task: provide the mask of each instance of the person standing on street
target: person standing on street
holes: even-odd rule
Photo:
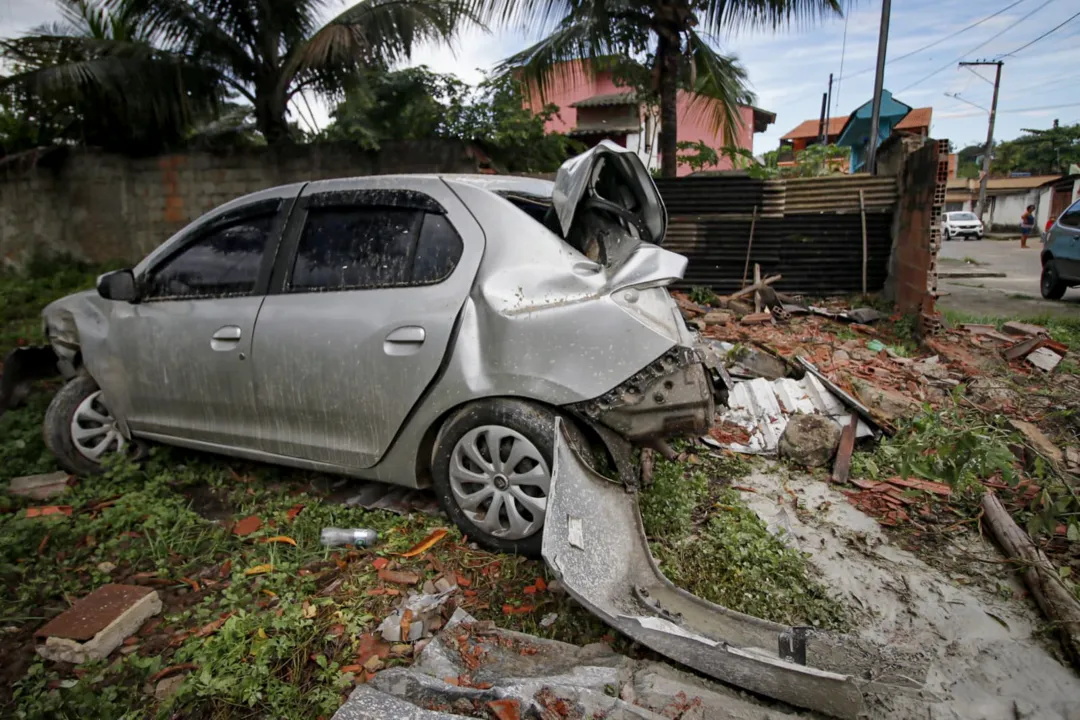
[[[1036,205],[1028,205],[1020,220],[1021,242],[1021,248],[1026,250],[1028,237],[1034,229],[1036,221],[1034,213]]]

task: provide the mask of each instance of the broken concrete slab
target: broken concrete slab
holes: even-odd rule
[[[1036,349],[1027,355],[1026,361],[1037,368],[1048,373],[1053,372],[1063,359],[1061,355],[1045,347],[1041,347]]]
[[[831,419],[818,415],[797,414],[790,418],[780,438],[778,446],[780,456],[808,468],[823,467],[831,461],[840,442],[841,428]]]
[[[703,321],[706,326],[721,325],[725,325],[730,324],[733,320],[734,316],[732,312],[714,310],[709,312],[704,316]]]
[[[1045,327],[1017,321],[1010,321],[1003,324],[1002,330],[1009,335],[1024,337],[1039,336],[1039,335],[1048,336],[1049,333]]]
[[[61,495],[68,490],[69,475],[62,471],[50,473],[18,477],[11,480],[7,491],[11,495],[31,498],[37,500],[44,500]]]
[[[898,420],[912,416],[919,411],[920,403],[894,390],[877,386],[860,379],[853,382],[856,394],[860,401],[872,409],[877,411],[888,421],[894,423]]]
[[[68,610],[54,618],[36,632],[35,637],[44,638],[45,642],[36,648],[38,654],[45,659],[79,664],[87,661],[104,659],[128,637],[134,634],[145,621],[161,611],[162,604],[157,592],[147,587],[115,584],[107,584],[75,602]]]
[[[947,367],[940,362],[939,356],[935,355],[911,364],[911,368],[928,378],[942,380],[949,379],[949,371]]]

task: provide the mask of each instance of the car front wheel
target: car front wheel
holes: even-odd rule
[[[1040,282],[1041,293],[1044,298],[1052,300],[1057,300],[1062,298],[1067,290],[1067,285],[1060,277],[1057,271],[1055,261],[1049,258],[1045,263],[1042,270]]]
[[[111,454],[130,450],[129,443],[121,432],[105,402],[101,391],[91,376],[83,374],[72,379],[60,389],[47,409],[43,428],[45,442],[64,470],[77,475],[93,475],[101,472],[104,459]]]
[[[433,482],[440,504],[449,516],[468,537],[489,550],[539,557],[553,466],[555,414],[551,409],[530,402],[508,399],[495,399],[471,404],[454,414],[442,428],[433,455]]]

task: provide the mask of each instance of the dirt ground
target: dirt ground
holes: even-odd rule
[[[822,481],[792,475],[775,464],[740,481],[744,501],[768,523],[782,512],[793,543],[806,553],[835,594],[864,613],[856,633],[878,644],[904,646],[925,653],[932,661],[925,689],[937,702],[896,697],[886,706],[870,707],[870,717],[1003,719],[1080,717],[1080,679],[1056,658],[1057,647],[1043,636],[1041,620],[991,543],[973,534],[966,534],[932,566],[922,557],[900,547],[900,537],[890,537],[877,521],[852,506],[842,494]],[[798,499],[801,510],[792,512],[792,496]]]
[[[1028,316],[1049,315],[1057,317],[1080,317],[1080,288],[1069,289],[1061,301],[1042,300],[1039,289],[1039,279],[1041,270],[1040,243],[1036,240],[1030,241],[1028,249],[1020,250],[1019,239],[1012,240],[954,241],[943,242],[938,255],[940,272],[1004,273],[1006,277],[939,278],[938,290],[946,294],[938,300],[939,309],[957,311],[978,315],[1023,317]]]

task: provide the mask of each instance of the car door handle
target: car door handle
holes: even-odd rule
[[[398,344],[422,344],[426,338],[426,332],[423,327],[415,326],[408,326],[398,328],[391,332],[386,338],[386,342]]]
[[[225,326],[215,331],[211,339],[210,345],[212,350],[217,351],[228,351],[239,347],[239,342],[242,336],[241,328],[237,326]]]
[[[224,341],[239,341],[242,336],[241,328],[237,326],[224,326],[216,331],[212,337],[213,340]]]

